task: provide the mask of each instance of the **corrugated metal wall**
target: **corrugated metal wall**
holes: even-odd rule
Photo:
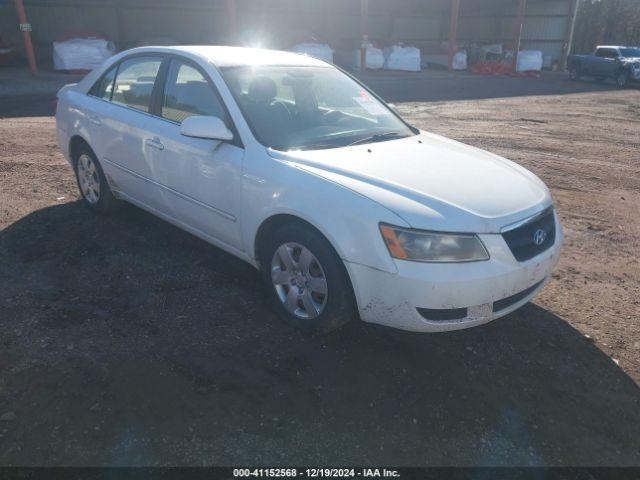
[[[348,44],[355,46],[360,45],[361,27],[360,0],[327,0],[321,1],[305,0],[293,2],[289,0],[264,1],[248,0],[237,0],[239,27],[241,32],[257,32],[271,38],[276,37],[286,43],[303,33],[314,32],[320,39],[336,45]],[[448,0],[369,0],[368,29],[371,40],[421,40],[438,39],[442,37],[442,24],[443,12],[448,15]]]
[[[544,55],[549,56],[551,61],[560,60],[564,51],[571,6],[571,0],[534,1],[530,0],[527,5],[521,40],[521,49],[541,50]],[[480,2],[472,4],[464,2],[459,25],[460,39],[470,41],[493,41],[504,44],[508,48],[513,48],[512,44],[514,36],[517,13],[517,1],[508,7],[481,8]]]
[[[33,26],[33,37],[41,52],[45,52],[57,35],[68,30],[88,30],[103,31],[122,48],[133,46],[145,39],[168,38],[180,43],[225,43],[229,28],[225,0],[128,0],[24,0],[29,19]],[[239,30],[247,38],[263,39],[267,45],[282,48],[309,32],[314,32],[334,45],[358,45],[360,40],[360,0],[237,0]],[[368,25],[371,38],[386,41],[400,40],[421,43],[446,41],[448,37],[450,0],[370,0]],[[517,14],[517,0],[463,0],[458,30],[460,40],[510,43],[513,39],[515,18]],[[571,0],[529,0],[521,47],[525,49],[539,49],[556,60],[562,56]],[[0,0],[0,32],[8,33],[19,41],[16,16],[12,0]],[[121,22],[119,26],[116,5],[119,5]]]
[[[149,38],[167,37],[181,43],[223,43],[227,37],[229,25],[226,16],[226,0],[157,0],[23,0],[33,29],[32,36],[36,44],[41,47],[49,45],[60,34],[69,30],[90,30],[104,32],[120,46],[129,47]],[[261,38],[270,46],[285,47],[296,38],[312,32],[332,43],[358,45],[360,41],[360,0],[237,0],[238,29],[244,39],[251,37]],[[440,39],[444,35],[442,18],[449,0],[370,0],[368,27],[371,39],[416,41]],[[17,23],[13,0],[0,0],[0,32],[9,33],[18,41]],[[121,32],[118,27],[116,5],[120,5]],[[390,16],[390,5],[399,13]],[[448,19],[443,23],[448,29]]]
[[[100,31],[122,44],[135,43],[150,37],[170,37],[180,42],[202,42],[214,40],[217,34],[226,32],[226,2],[221,0],[191,1],[187,2],[136,0],[125,2],[105,0],[84,0],[80,1],[64,0],[24,0],[29,20],[33,27],[32,37],[37,44],[50,43],[63,32],[73,30],[83,30]],[[17,31],[17,21],[13,1],[0,0],[0,31],[6,32]],[[120,4],[122,32],[119,30],[116,5]]]

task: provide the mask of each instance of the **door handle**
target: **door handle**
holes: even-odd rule
[[[99,126],[101,125],[101,121],[98,116],[92,115],[88,115],[88,120],[93,124]]]
[[[163,150],[165,146],[161,143],[159,139],[155,138],[151,139],[148,139],[144,142],[149,146],[155,148],[159,150]]]

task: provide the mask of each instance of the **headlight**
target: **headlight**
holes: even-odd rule
[[[380,229],[391,256],[398,259],[422,262],[467,262],[489,260],[489,254],[479,238],[473,234],[464,234],[442,233],[408,229],[381,224]]]

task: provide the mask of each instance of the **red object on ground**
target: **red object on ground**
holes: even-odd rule
[[[499,60],[488,60],[478,62],[472,66],[471,71],[474,73],[484,75],[510,75],[513,73],[513,69],[510,63],[505,61]]]
[[[478,62],[471,67],[471,72],[476,74],[485,75],[504,75],[524,77],[539,77],[540,72],[534,71],[515,72],[511,62],[504,60],[491,60],[489,61],[484,61]]]

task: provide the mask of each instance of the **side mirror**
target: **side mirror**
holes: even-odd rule
[[[229,141],[233,139],[233,134],[219,117],[211,116],[192,116],[185,119],[181,125],[181,134],[190,137],[200,138],[224,141]]]

